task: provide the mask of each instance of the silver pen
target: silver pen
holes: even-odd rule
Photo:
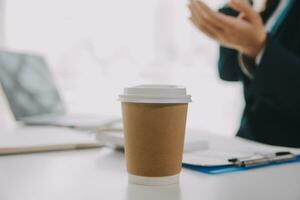
[[[296,159],[296,155],[290,152],[275,152],[277,153],[267,154],[262,154],[258,153],[253,155],[253,156],[241,158],[237,158],[229,159],[228,161],[237,166],[242,167],[251,167],[264,165],[273,163],[277,163],[295,160]]]

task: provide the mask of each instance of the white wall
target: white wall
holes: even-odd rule
[[[189,127],[206,129],[223,134],[233,135],[238,127],[241,109],[243,105],[239,83],[223,83],[217,76],[216,64],[217,56],[217,44],[207,38],[192,26],[187,19],[189,14],[186,5],[189,1],[159,0],[116,0],[112,1],[102,0],[53,0],[49,1],[35,0],[8,0],[5,7],[5,39],[6,47],[14,50],[37,52],[46,56],[53,70],[56,80],[70,112],[79,113],[93,113],[120,114],[120,106],[116,100],[123,87],[143,83],[169,83],[186,85],[194,100],[189,109]],[[210,1],[206,0],[215,9],[226,1],[222,0]]]
[[[8,110],[7,105],[5,100],[4,95],[2,92],[1,85],[0,88],[0,124],[1,128],[8,126],[10,126],[12,123],[11,116]],[[4,4],[5,2],[4,0],[0,0],[0,49],[4,48],[5,32],[5,8]]]
[[[3,48],[5,45],[5,13],[6,15],[5,10],[5,0],[0,0],[0,48]]]

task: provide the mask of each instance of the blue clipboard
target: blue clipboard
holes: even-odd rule
[[[256,169],[261,168],[274,166],[283,165],[287,164],[300,162],[300,155],[298,155],[295,160],[277,163],[274,163],[257,166],[251,167],[240,167],[233,165],[214,166],[212,167],[206,166],[202,166],[187,164],[183,163],[183,165],[182,166],[187,169],[190,169],[195,171],[200,172],[207,174],[214,175],[229,173],[238,172]]]

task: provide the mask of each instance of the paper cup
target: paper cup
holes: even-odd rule
[[[125,136],[125,153],[129,182],[146,185],[160,185],[173,184],[178,182],[181,168],[183,149],[188,103],[191,102],[191,96],[186,94],[186,89],[182,87],[170,85],[143,85],[130,88],[125,88],[123,94],[118,97],[122,104],[122,111]]]

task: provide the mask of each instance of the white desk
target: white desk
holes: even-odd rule
[[[237,199],[250,200],[258,199],[267,200],[300,200],[300,164],[294,164],[261,169],[250,171],[214,176],[202,174],[184,169],[181,175],[181,180],[179,185],[156,187],[129,185],[127,181],[124,158],[122,153],[106,148],[101,149],[33,154],[0,157],[0,200],[101,200],[127,200],[152,200],[156,199],[185,200],[191,200],[195,199],[200,200],[233,200]]]

